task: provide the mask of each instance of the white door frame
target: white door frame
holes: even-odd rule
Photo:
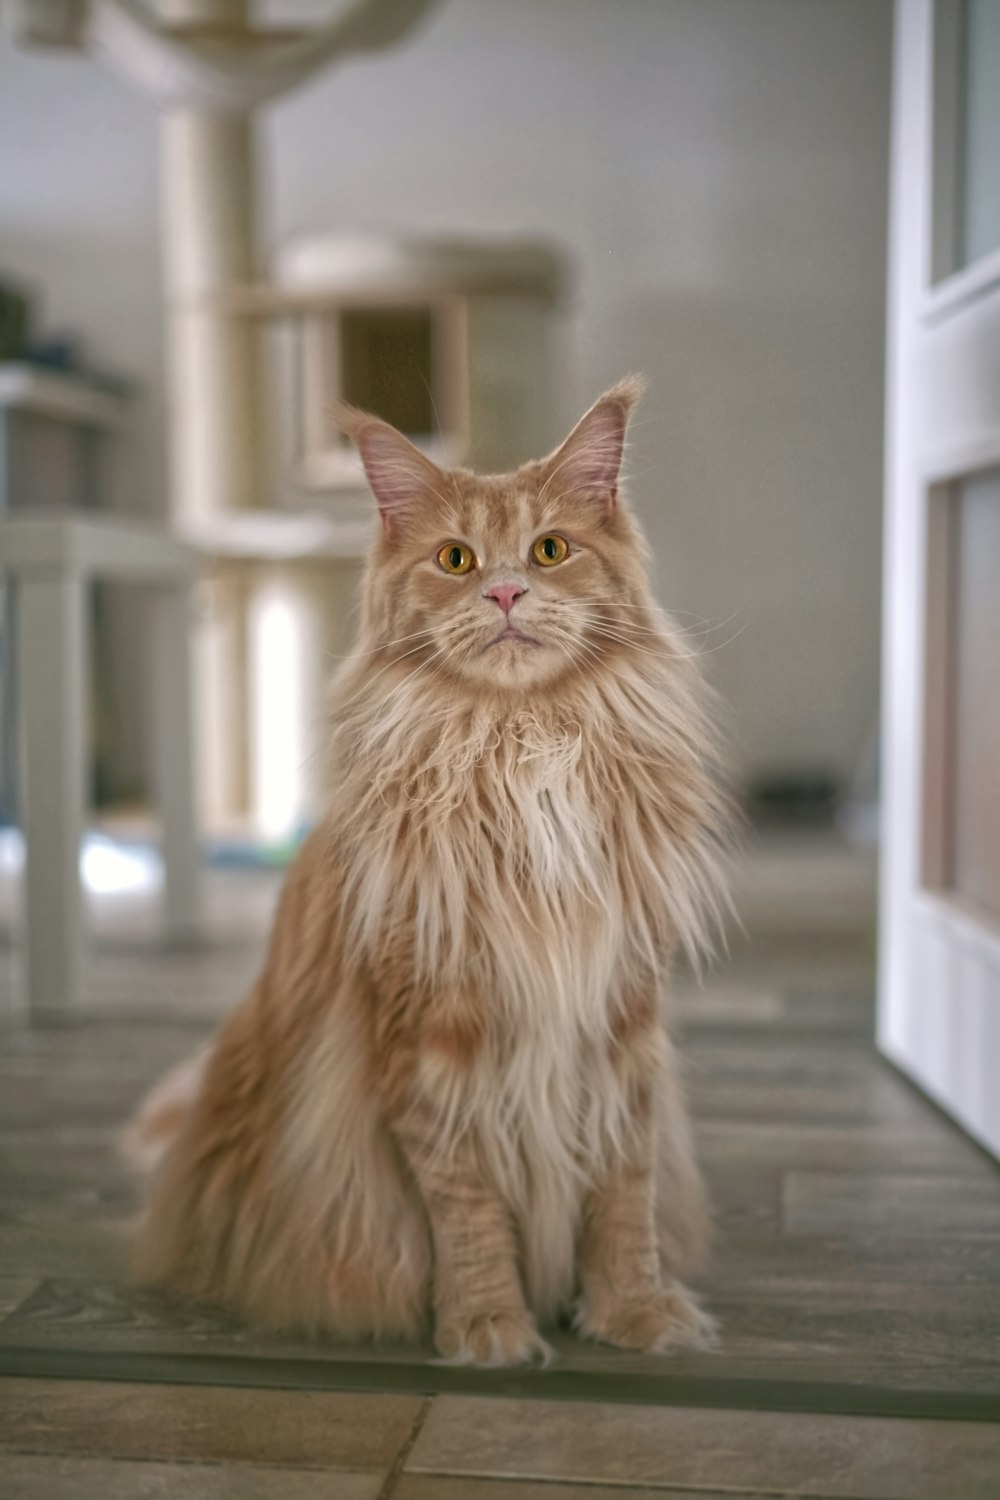
[[[945,888],[942,867],[944,761],[948,740],[944,690],[945,613],[942,559],[952,487],[957,480],[1000,467],[1000,251],[949,275],[953,245],[959,0],[896,0],[890,238],[883,674],[883,813],[878,1020],[878,1047],[982,1143],[1000,1156],[1000,923]],[[1000,693],[1000,646],[997,642],[996,685]]]

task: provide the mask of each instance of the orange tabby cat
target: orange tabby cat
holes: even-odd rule
[[[630,378],[601,397],[552,456],[500,477],[441,471],[385,422],[355,411],[343,413],[381,512],[382,529],[367,566],[360,637],[335,684],[333,804],[290,871],[262,976],[204,1056],[159,1085],[131,1129],[132,1150],[158,1157],[134,1251],[140,1279],[274,1323],[340,1335],[415,1336],[432,1321],[438,1351],[453,1360],[500,1365],[548,1355],[537,1326],[573,1306],[580,1333],[638,1351],[705,1342],[712,1326],[677,1278],[697,1261],[706,1217],[673,1050],[659,1015],[658,986],[678,945],[698,955],[723,902],[717,855],[725,823],[694,663],[650,595],[641,531],[618,487],[626,425],[641,384]]]

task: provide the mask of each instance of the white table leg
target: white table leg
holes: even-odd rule
[[[191,603],[190,587],[160,588],[150,593],[152,694],[151,714],[153,771],[156,796],[162,821],[162,848],[165,871],[165,924],[169,940],[186,943],[198,939],[201,927],[201,865],[194,808],[192,694],[190,657]]]
[[[80,1004],[83,960],[83,906],[80,872],[87,780],[86,722],[89,660],[87,590],[81,578],[30,577],[19,580],[20,707],[23,729],[22,823],[26,849],[25,909],[28,998],[33,1019],[71,1017]]]

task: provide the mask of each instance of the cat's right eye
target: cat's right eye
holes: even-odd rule
[[[437,552],[437,561],[443,570],[453,575],[460,575],[468,573],[475,566],[475,558],[470,548],[458,542],[448,542]]]

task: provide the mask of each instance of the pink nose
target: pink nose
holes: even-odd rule
[[[525,587],[518,583],[509,582],[494,585],[486,591],[485,597],[494,599],[505,613],[509,615],[514,603],[527,591]]]

